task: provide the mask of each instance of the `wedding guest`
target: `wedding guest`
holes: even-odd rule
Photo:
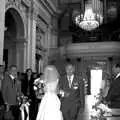
[[[16,65],[12,65],[9,67],[9,71],[6,73],[2,84],[3,88],[3,96],[6,106],[6,112],[10,113],[12,114],[6,114],[6,119],[11,120],[18,120],[19,118],[19,110],[17,98],[21,93],[21,84],[17,77],[17,67]]]
[[[57,95],[57,88],[59,80],[59,74],[57,70],[54,66],[50,65],[46,67],[44,71],[44,80],[46,84],[45,89],[45,94],[42,99],[41,104],[40,104],[37,116],[37,119],[35,120],[63,120],[62,114],[60,110],[61,104],[59,99]]]
[[[115,76],[114,80],[111,81],[113,81],[108,91],[108,93],[106,97],[106,102],[107,100],[110,104],[109,107],[114,108],[120,108],[120,64],[116,64],[114,65],[112,70]]]
[[[38,75],[35,71],[33,74],[33,78],[34,80],[38,78]]]
[[[62,95],[61,102],[61,109],[63,114],[64,120],[76,120],[78,116],[79,110],[81,108],[84,106],[84,83],[80,76],[77,76],[75,73],[75,66],[70,63],[66,66],[65,71],[66,69],[66,75],[61,77],[59,83],[59,85],[61,92],[60,94]]]
[[[4,118],[4,101],[2,91],[2,83],[4,79],[4,66],[2,65],[0,65],[0,120],[3,120]]]
[[[102,96],[105,97],[107,96],[109,88],[110,88],[110,76],[107,72],[103,72],[102,83],[101,87],[102,91]]]
[[[34,81],[33,79],[32,70],[33,69],[29,68],[26,70],[25,76],[24,74],[24,78],[22,82],[22,91],[25,96],[27,96],[31,97],[31,95],[33,87],[32,85]]]
[[[28,68],[26,71],[24,79],[22,81],[22,91],[24,95],[25,96],[26,96],[31,100],[29,110],[30,108],[30,119],[32,120],[33,119],[34,120],[35,118],[34,119],[35,115],[35,93],[33,87],[34,87],[34,83],[33,72],[31,68]]]

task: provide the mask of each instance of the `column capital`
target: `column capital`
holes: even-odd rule
[[[35,5],[33,5],[33,7],[32,8],[29,8],[29,10],[28,10],[28,17],[30,17],[31,20],[35,20],[37,22],[37,16],[38,16],[39,11]],[[34,4],[34,3],[33,3]]]
[[[38,11],[36,8],[33,8],[32,15],[33,13],[33,18],[36,22],[37,21]]]

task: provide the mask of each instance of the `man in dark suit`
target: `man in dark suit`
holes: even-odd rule
[[[61,110],[63,114],[64,120],[76,120],[79,112],[79,108],[81,107],[84,102],[83,99],[84,101],[83,97],[84,99],[84,85],[82,79],[78,76],[74,74],[75,70],[75,68],[72,64],[68,64],[66,67],[66,75],[61,77],[60,80],[59,85],[60,89],[60,93],[62,97],[61,100]]]
[[[5,118],[11,120],[18,120],[19,115],[19,111],[17,98],[21,93],[21,84],[19,80],[17,78],[17,66],[13,65],[11,65],[9,69],[9,72],[5,73],[5,76],[2,84],[3,92],[3,96],[6,106],[6,113],[7,111]],[[7,116],[8,114],[8,118]]]
[[[109,90],[107,95],[105,99],[106,99],[106,102],[107,100],[109,104],[110,102],[109,107],[114,108],[120,108],[120,64],[116,64],[114,65],[112,71],[113,69],[113,73],[115,77],[112,81],[112,83]]]
[[[0,120],[4,120],[4,101],[2,93],[2,82],[4,79],[4,66],[2,65],[0,65]]]

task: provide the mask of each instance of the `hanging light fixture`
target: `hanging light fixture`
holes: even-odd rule
[[[103,20],[101,5],[101,2],[98,0],[88,0],[88,1],[85,5],[85,10],[84,14],[78,14],[75,18],[75,22],[78,26],[87,31],[90,31],[96,29],[98,27],[99,27],[100,24],[102,24]]]

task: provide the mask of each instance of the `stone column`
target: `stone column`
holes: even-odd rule
[[[27,30],[27,44],[26,48],[27,46],[26,55],[27,53],[26,60],[26,68],[32,67],[31,66],[30,62],[31,64],[31,49],[30,51],[31,47],[31,29],[32,31],[31,22],[32,21],[31,18],[32,20],[31,14],[31,10],[30,8],[27,14],[27,20],[28,18],[27,22],[28,21],[27,25],[28,23]]]
[[[16,53],[17,51],[16,55],[18,55],[16,57],[17,65],[19,69],[20,72],[24,72],[26,68],[26,43],[25,39],[17,39],[16,48]],[[21,65],[21,63],[22,63],[22,64]]]
[[[7,0],[0,0],[0,64],[4,63],[3,62],[3,56],[4,42],[4,37],[5,25],[4,27],[5,23],[5,1]]]
[[[54,29],[53,28],[52,36],[53,40],[52,38],[52,48],[57,48],[58,46],[58,34],[56,30]]]
[[[51,26],[48,26],[47,31],[46,29],[45,40],[45,45],[46,51],[44,55],[44,65],[45,67],[48,63],[48,58],[50,49],[51,41]]]
[[[31,60],[31,66],[33,71],[36,72],[36,68],[35,70],[36,66],[35,65],[36,61],[35,57],[36,53],[36,30],[37,16],[37,10],[34,8],[32,15],[31,24],[31,49],[30,47],[31,51],[31,58],[32,62]]]
[[[51,32],[52,26],[50,24],[47,28],[46,32],[45,41],[45,48],[49,49],[51,45],[52,37]]]
[[[37,14],[37,10],[34,8],[31,9],[33,10],[29,9],[28,18],[28,35],[27,40],[28,38],[27,43],[27,68],[32,68],[32,69],[35,73],[35,61],[36,47],[36,28]]]

